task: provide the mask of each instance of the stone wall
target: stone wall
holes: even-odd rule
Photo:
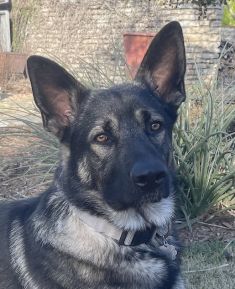
[[[222,27],[222,34],[221,32],[222,36],[222,40],[225,41],[229,42],[230,43],[235,47],[235,27]]]
[[[186,48],[187,60],[187,78],[188,82],[193,82],[198,79],[197,74],[198,72],[202,78],[210,80],[217,72],[219,53],[220,52],[219,47],[221,40],[221,21],[222,11],[220,6],[209,6],[203,15],[197,6],[193,6],[190,4],[183,4],[173,8],[172,6],[170,9],[167,7],[161,9],[161,13],[159,15],[159,19],[162,24],[163,25],[169,21],[176,20],[180,22],[183,28]]]
[[[189,83],[194,82],[197,78],[197,69],[203,75],[210,78],[215,73],[218,60],[219,46],[221,38],[220,25],[221,9],[218,7],[209,7],[205,15],[201,16],[198,7],[187,4],[176,7],[171,7],[159,5],[159,1],[153,0],[128,0],[124,1],[104,0],[91,0],[87,1],[71,0],[54,0],[50,1],[40,0],[33,16],[27,28],[27,34],[24,51],[46,55],[59,60],[63,63],[65,67],[73,71],[85,80],[96,83],[108,84],[112,82],[118,82],[125,78],[125,64],[123,48],[123,34],[126,32],[157,32],[166,23],[172,20],[178,20],[182,25],[185,37],[188,64],[187,69],[187,80]]]

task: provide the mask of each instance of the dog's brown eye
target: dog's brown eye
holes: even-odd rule
[[[109,139],[107,135],[103,134],[99,134],[101,135],[96,136],[95,140],[100,143],[104,143],[108,141],[108,139]]]
[[[157,121],[155,123],[154,121],[151,125],[151,129],[152,131],[156,131],[160,129],[161,127],[161,123]]]

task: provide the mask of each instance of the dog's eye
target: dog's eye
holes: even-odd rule
[[[161,123],[158,121],[154,121],[156,122],[152,122],[151,125],[151,130],[154,131],[158,131],[161,127]]]
[[[97,141],[99,143],[106,143],[109,139],[109,137],[105,134],[100,134],[95,137],[95,141]]]

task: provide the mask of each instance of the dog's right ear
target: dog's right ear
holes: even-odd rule
[[[65,130],[69,128],[78,110],[78,100],[84,97],[88,90],[63,68],[56,63],[46,58],[39,56],[30,56],[27,61],[27,69],[31,84],[35,102],[41,112],[44,128],[53,133],[61,140],[64,136]]]
[[[156,95],[161,98],[164,102],[169,103],[177,109],[182,102],[184,101],[186,96],[184,82],[184,78],[186,67],[186,63],[184,41],[182,29],[179,23],[174,20],[162,28],[152,41],[149,48],[144,57],[137,74],[135,80],[139,82],[144,83],[151,87],[151,89],[155,91]]]

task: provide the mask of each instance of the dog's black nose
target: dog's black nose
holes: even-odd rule
[[[133,181],[139,188],[145,189],[150,189],[155,187],[159,185],[164,179],[167,175],[167,172],[165,167],[161,164],[157,162],[155,163],[144,163],[140,162],[135,164],[134,165],[130,174]]]

